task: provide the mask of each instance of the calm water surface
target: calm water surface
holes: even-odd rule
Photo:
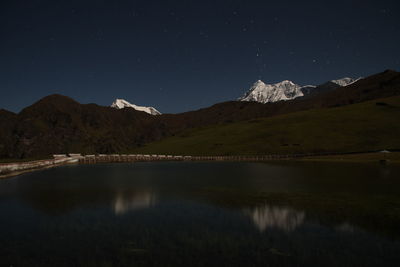
[[[164,163],[149,163],[88,165],[67,166],[33,173],[0,181],[0,266],[400,266],[400,166],[386,166],[361,164],[305,163],[208,163],[196,162]]]

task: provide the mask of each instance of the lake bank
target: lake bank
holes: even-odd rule
[[[356,162],[363,163],[370,163],[393,164],[400,164],[400,152],[381,151],[381,152],[364,153],[344,154],[331,155],[306,157],[300,160],[304,161],[327,162],[346,162],[353,163],[351,162],[358,163]]]
[[[105,154],[91,155],[71,154],[70,156],[64,155],[54,155],[53,159],[38,160],[17,162],[0,163],[0,179],[13,177],[22,174],[39,170],[60,166],[67,164],[87,164],[106,163],[156,161],[229,161],[235,162],[237,161],[260,162],[277,161],[282,160],[320,162],[349,162],[389,164],[400,164],[400,152],[386,152],[348,153],[343,154],[337,153],[315,153],[288,155],[269,155],[247,156],[197,156],[163,155],[122,154]]]
[[[71,157],[55,157],[52,159],[38,160],[28,161],[16,162],[4,163],[0,163],[0,179],[8,178],[31,172],[50,168],[60,166],[67,164],[74,164],[79,162],[79,157],[73,156]]]

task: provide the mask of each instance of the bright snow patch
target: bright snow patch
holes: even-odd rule
[[[266,84],[259,79],[244,95],[244,96],[238,99],[241,101],[253,101],[262,103],[275,102],[285,100],[290,100],[299,97],[303,96],[303,92],[301,90],[302,86],[296,84],[292,82],[287,80],[274,84]]]
[[[152,107],[147,107],[134,105],[123,99],[117,99],[112,103],[111,107],[118,109],[121,109],[129,107],[129,108],[133,108],[136,110],[145,112],[152,115],[161,115],[161,113],[159,111]]]
[[[320,87],[318,86],[311,85],[301,86],[299,85],[287,80],[278,83],[272,84],[265,84],[263,81],[259,80],[253,84],[253,85],[243,96],[238,99],[240,101],[251,101],[263,103],[291,100],[309,94]],[[363,78],[357,78],[357,79],[345,77],[345,78],[329,81],[342,87],[347,86],[354,83],[358,81]]]
[[[346,77],[345,78],[334,80],[332,80],[330,81],[338,85],[343,87],[346,86],[347,86],[356,82],[361,79],[363,78],[357,78],[357,79]]]

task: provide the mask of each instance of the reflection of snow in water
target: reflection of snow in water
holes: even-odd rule
[[[260,232],[264,231],[268,228],[278,228],[288,232],[294,230],[304,222],[305,217],[305,213],[293,210],[289,208],[279,207],[275,206],[265,205],[266,206],[256,207],[252,209],[247,209],[243,212],[250,217]]]
[[[147,208],[153,205],[155,205],[154,204],[156,200],[155,196],[153,192],[140,192],[130,193],[128,194],[119,192],[114,202],[114,210],[115,214],[120,215],[124,214],[129,211]]]

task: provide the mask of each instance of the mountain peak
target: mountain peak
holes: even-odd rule
[[[292,81],[288,80],[284,80],[281,82],[277,84],[294,84]]]
[[[260,86],[265,86],[265,83],[261,80],[257,80],[254,84],[253,82],[252,88]]]
[[[120,109],[127,108],[132,108],[138,111],[142,111],[147,113],[151,115],[161,115],[161,113],[157,110],[155,108],[151,107],[138,106],[134,104],[132,104],[125,100],[120,98],[117,98],[111,105],[112,108]]]
[[[39,101],[46,102],[46,101],[51,102],[63,102],[78,103],[78,102],[71,98],[71,97],[59,94],[52,94],[47,96],[46,96],[39,100]]]
[[[361,77],[356,79],[348,77],[344,77],[344,78],[333,80],[317,86],[313,85],[309,85],[301,86],[289,80],[284,80],[280,82],[273,84],[265,84],[262,80],[257,80],[247,92],[237,100],[241,101],[251,101],[263,103],[267,103],[281,101],[291,100],[295,98],[306,96],[327,91],[334,90],[340,87],[344,87],[352,84],[363,78]]]
[[[252,101],[264,103],[281,101],[282,100],[288,100],[293,99],[304,95],[300,89],[302,87],[292,82],[293,81],[286,80],[273,84],[266,84],[260,80],[256,81],[252,87],[245,93],[243,97],[239,98],[240,101]]]

